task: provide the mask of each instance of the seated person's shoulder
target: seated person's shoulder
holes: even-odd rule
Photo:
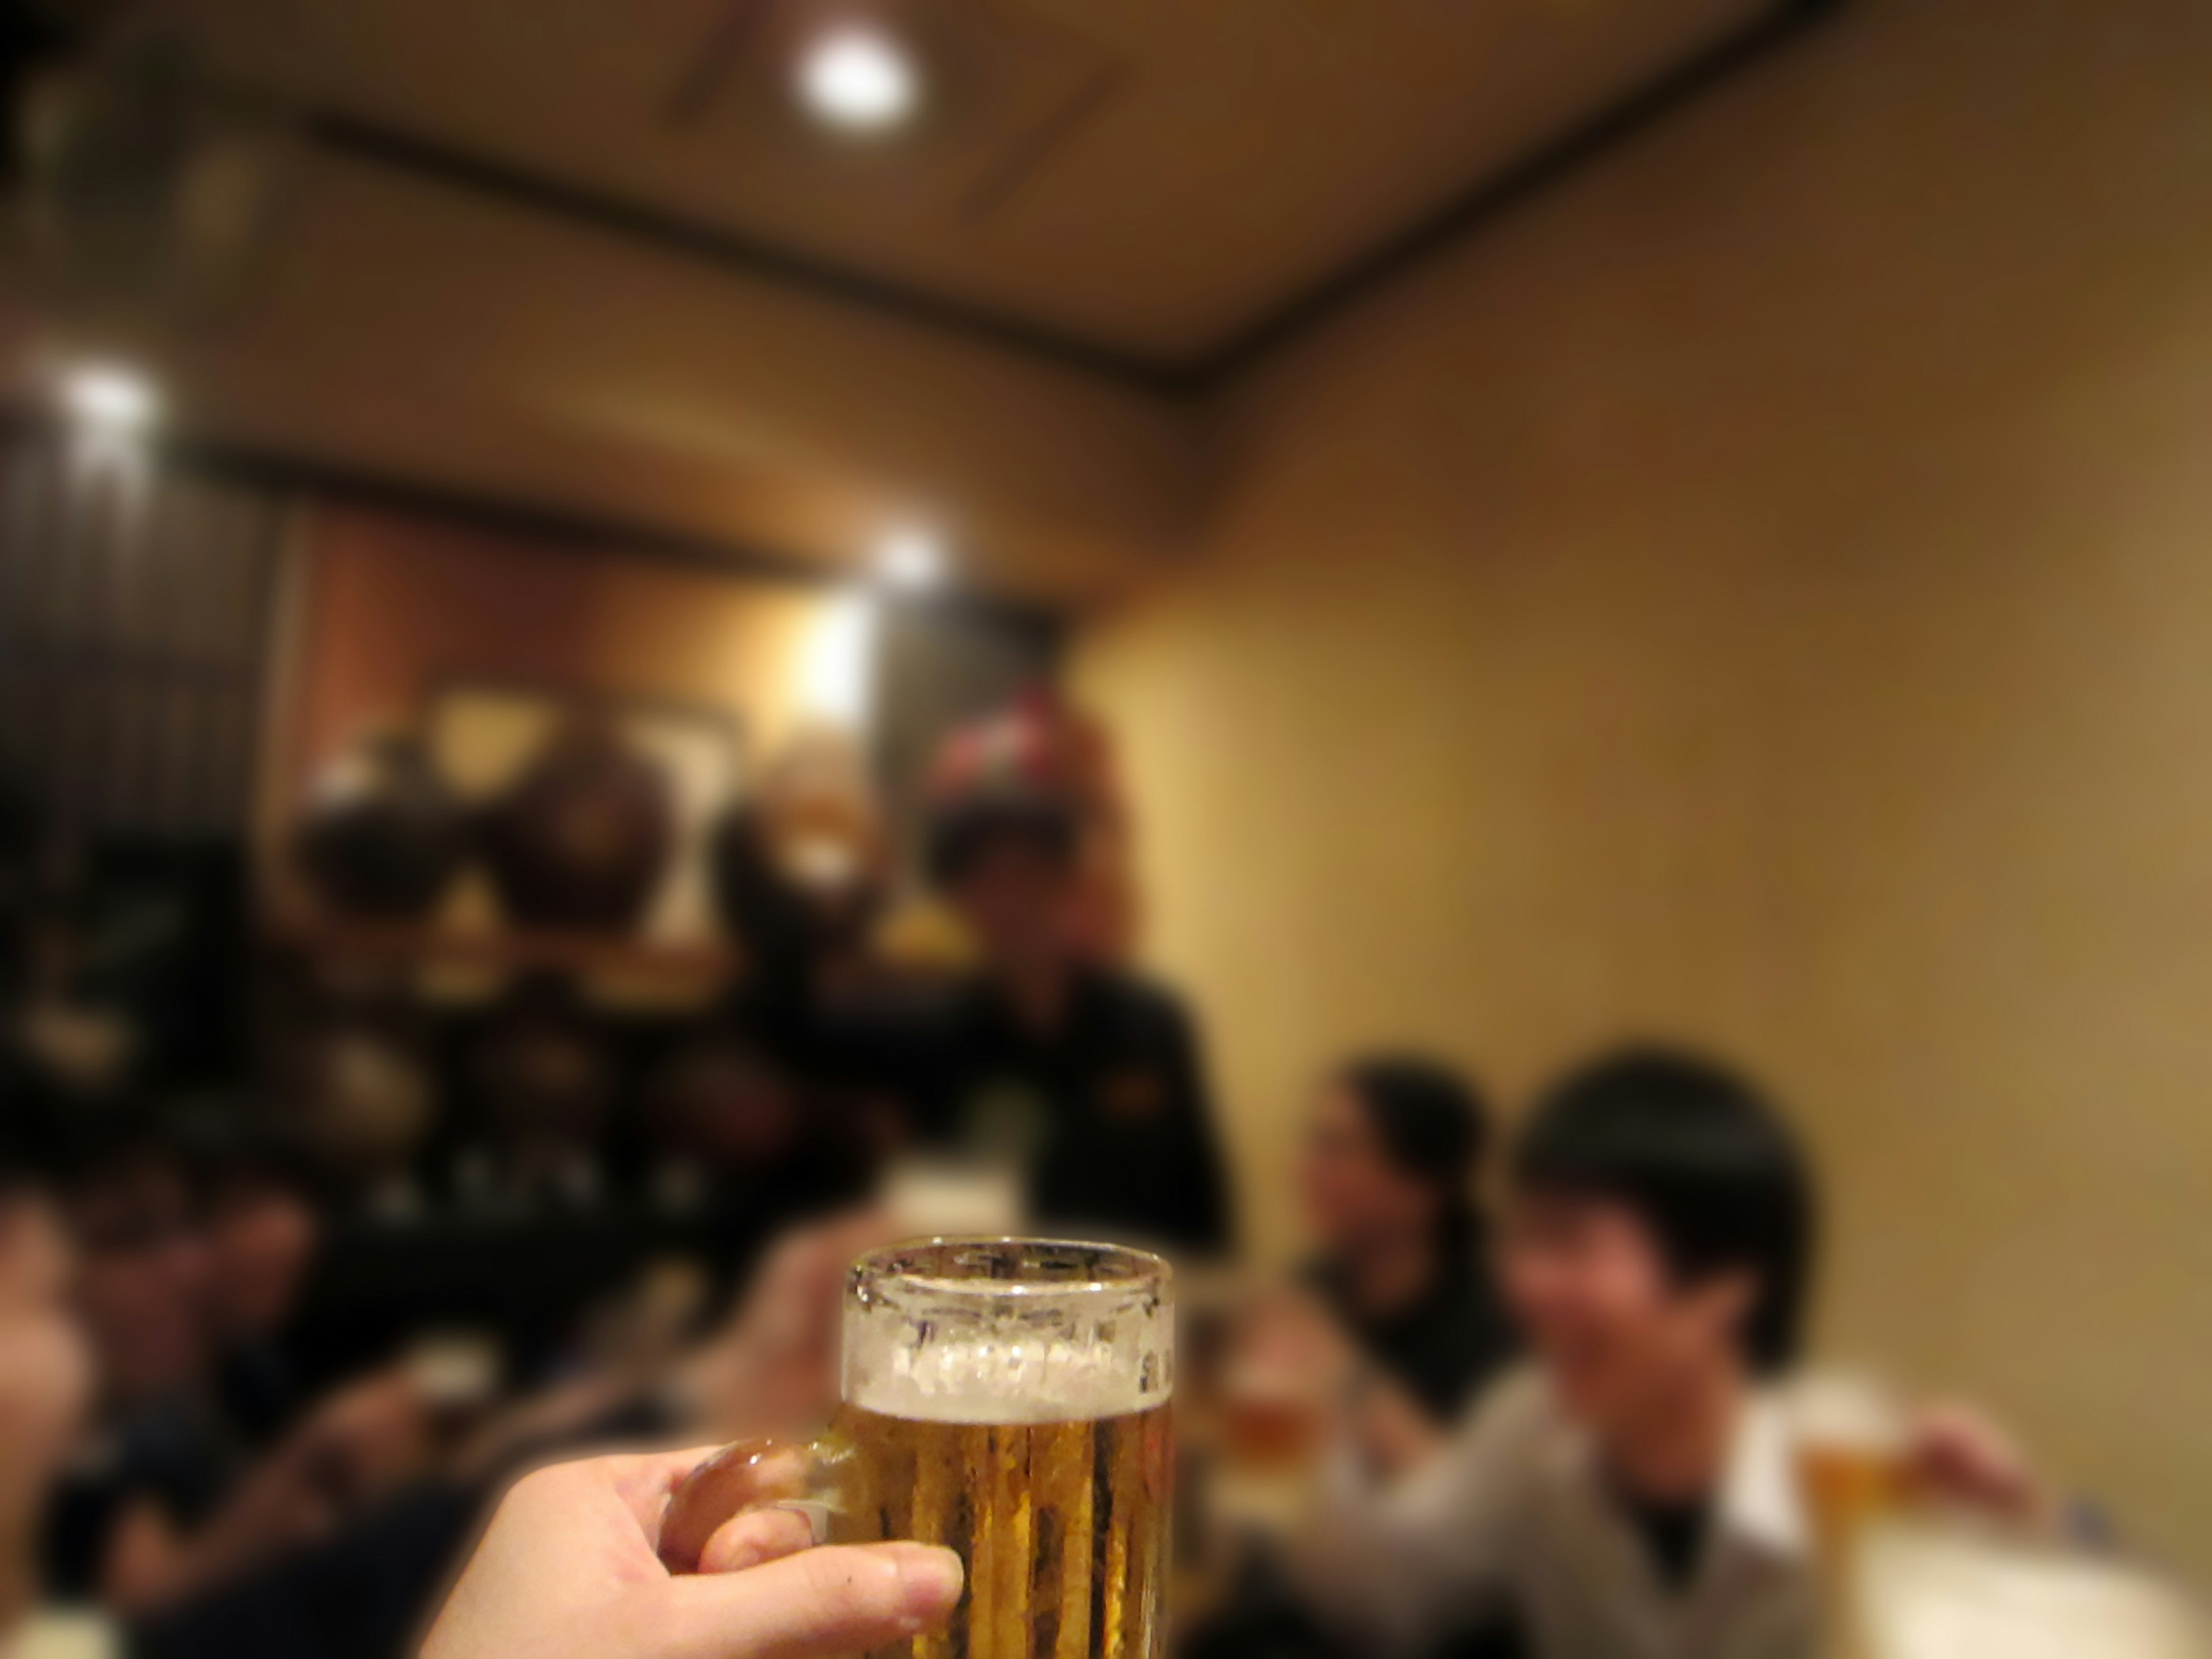
[[[1548,1382],[1540,1365],[1525,1361],[1505,1368],[1469,1402],[1469,1414],[1484,1416],[1547,1432],[1564,1423]]]
[[[1576,1443],[1576,1432],[1560,1410],[1542,1371],[1533,1364],[1522,1363],[1508,1367],[1470,1399],[1452,1430],[1453,1441],[1480,1445],[1513,1462],[1541,1465],[1569,1452]]]

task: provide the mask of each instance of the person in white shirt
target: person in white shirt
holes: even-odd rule
[[[1296,1551],[1297,1581],[1318,1613],[1363,1652],[1422,1652],[1508,1624],[1544,1659],[1811,1659],[1821,1649],[1819,1611],[1786,1427],[1769,1385],[1796,1359],[1816,1236],[1814,1182],[1793,1134],[1752,1085],[1723,1067],[1684,1054],[1643,1048],[1617,1054],[1576,1072],[1543,1097],[1517,1141],[1501,1264],[1506,1296],[1529,1341],[1534,1363],[1501,1380],[1403,1477],[1376,1481],[1341,1470],[1317,1522]],[[1954,1412],[1924,1420],[1911,1453],[1929,1486],[1991,1510],[2026,1513],[2036,1498],[2018,1456],[1977,1419]],[[1337,1373],[1348,1402],[1372,1387],[1352,1366]]]

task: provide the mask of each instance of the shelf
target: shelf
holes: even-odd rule
[[[734,946],[722,940],[677,943],[580,932],[525,929],[475,931],[425,923],[390,923],[325,917],[294,918],[275,921],[267,932],[272,943],[325,962],[504,975],[533,971],[564,972],[590,978],[711,992],[722,988],[739,976],[744,962]]]

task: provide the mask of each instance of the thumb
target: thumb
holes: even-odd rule
[[[652,1611],[651,1651],[667,1659],[834,1659],[860,1654],[941,1625],[961,1597],[964,1576],[959,1558],[948,1549],[912,1543],[811,1547],[743,1571],[676,1577],[657,1592]]]

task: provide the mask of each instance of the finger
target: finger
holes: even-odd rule
[[[672,1492],[685,1478],[721,1449],[714,1445],[672,1451],[615,1455],[594,1461],[626,1508],[645,1530],[648,1538],[658,1538],[659,1524]]]
[[[696,1571],[706,1547],[716,1532],[741,1513],[804,1496],[812,1458],[809,1449],[757,1440],[738,1442],[721,1449],[683,1478],[674,1487],[653,1534],[658,1554],[673,1571]]]
[[[2002,1510],[2024,1509],[2033,1501],[2033,1480],[2023,1458],[2002,1432],[1971,1411],[1955,1407],[1940,1407],[1923,1413],[1916,1429],[1913,1461],[1917,1479],[1939,1495]]]
[[[803,1511],[778,1508],[748,1510],[732,1517],[714,1532],[699,1554],[699,1571],[708,1573],[738,1571],[787,1556],[816,1544],[812,1519]]]
[[[650,1616],[656,1659],[843,1659],[942,1625],[959,1599],[964,1578],[958,1556],[943,1548],[909,1542],[810,1548],[745,1571],[673,1578],[654,1590]]]

